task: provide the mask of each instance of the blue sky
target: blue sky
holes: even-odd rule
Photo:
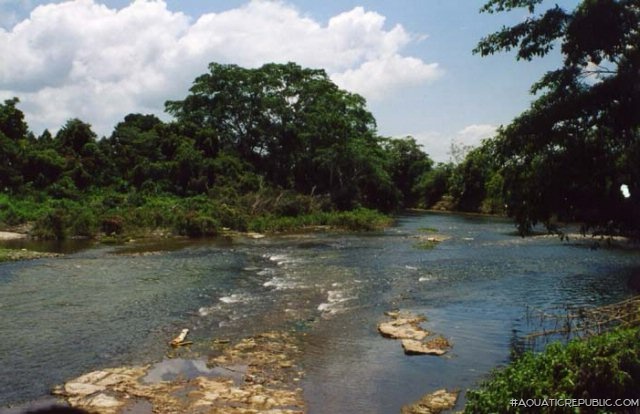
[[[30,125],[37,134],[45,128],[55,131],[69,118],[78,117],[92,124],[100,135],[109,134],[114,124],[131,112],[162,114],[164,100],[182,98],[194,77],[206,70],[206,63],[216,61],[254,67],[269,61],[296,61],[305,66],[323,67],[340,86],[364,95],[377,120],[380,134],[390,136],[414,135],[429,154],[438,161],[447,161],[451,142],[476,145],[481,138],[491,135],[496,126],[507,123],[529,105],[529,88],[544,72],[561,64],[557,53],[533,62],[517,62],[511,53],[482,58],[470,52],[482,36],[525,19],[527,11],[519,10],[506,14],[479,14],[483,0],[435,0],[355,1],[351,0],[223,1],[169,0],[165,1],[79,0],[64,3],[35,0],[0,0],[0,53],[13,58],[0,61],[0,99],[18,95]],[[564,0],[557,3],[572,9],[578,1]]]

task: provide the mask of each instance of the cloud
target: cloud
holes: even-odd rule
[[[417,142],[423,146],[423,150],[433,159],[438,162],[446,162],[451,161],[452,157],[451,151],[452,145],[476,147],[480,145],[483,139],[493,137],[497,130],[497,126],[488,124],[473,124],[465,127],[454,134],[448,136],[442,133],[431,131],[415,133],[413,135]]]
[[[254,68],[268,62],[296,62],[304,66],[324,68],[340,86],[373,99],[436,79],[442,73],[436,63],[426,63],[417,58],[402,55],[403,48],[417,39],[399,25],[386,29],[384,16],[361,7],[336,15],[324,24],[302,14],[293,6],[279,1],[253,0],[241,7],[218,13],[205,14],[196,19],[168,9],[163,0],[138,0],[121,9],[112,9],[93,0],[76,0],[36,7],[27,18],[17,23],[9,30],[0,29],[0,55],[13,57],[0,62],[0,96],[18,96],[32,128],[37,131],[46,127],[55,129],[72,117],[78,117],[93,124],[99,134],[108,134],[116,123],[130,112],[162,113],[164,100],[184,97],[194,77],[206,71],[208,62],[233,63]]]
[[[394,54],[365,62],[356,69],[351,69],[333,76],[333,80],[340,86],[346,89],[355,91],[373,100],[377,100],[394,91],[408,86],[417,85],[437,79],[442,74],[437,63],[426,64],[419,59],[411,57],[404,57]]]
[[[492,137],[496,134],[497,126],[489,124],[472,124],[459,131],[454,139],[455,143],[470,146],[476,146],[480,145],[483,139]]]

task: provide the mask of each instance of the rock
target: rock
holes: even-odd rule
[[[458,396],[458,392],[456,391],[450,392],[444,389],[440,389],[430,394],[424,395],[418,402],[403,407],[401,411],[402,414],[438,414],[446,410],[450,410],[455,406]]]
[[[406,339],[402,339],[402,346],[406,354],[411,355],[434,355],[439,356],[445,354],[447,351],[443,349],[433,348],[422,342],[416,340]]]
[[[408,314],[404,314],[400,312],[389,312],[388,315],[395,319],[391,321],[378,324],[378,331],[385,337],[396,339],[406,339],[421,340],[428,336],[429,333],[418,325],[427,319],[425,317]]]
[[[117,408],[118,408],[124,405],[125,403],[111,396],[101,393],[87,398],[86,405],[90,406],[98,410],[102,413],[111,412],[115,412]]]
[[[65,383],[64,392],[71,395],[81,396],[85,396],[93,394],[97,392],[105,390],[106,387],[93,384],[82,383],[76,382],[70,382],[66,384]]]
[[[238,366],[247,366],[246,383],[233,376],[199,376],[188,380],[178,376],[175,380],[150,382],[146,378],[150,367],[125,367],[106,369],[92,372],[68,381],[64,386],[55,388],[53,392],[64,397],[70,405],[93,413],[116,414],[127,412],[142,404],[155,413],[193,413],[197,412],[233,414],[263,413],[300,414],[304,413],[304,402],[301,389],[297,388],[293,379],[302,373],[292,369],[295,365],[294,360],[300,352],[293,336],[285,333],[272,332],[241,340],[234,346],[225,347],[222,355],[211,361],[231,372]]]

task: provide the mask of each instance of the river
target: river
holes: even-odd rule
[[[379,232],[355,234],[327,233],[198,241],[168,241],[85,248],[60,258],[0,264],[0,408],[43,397],[55,385],[96,368],[157,362],[167,353],[167,342],[186,326],[195,345],[189,350],[191,356],[207,355],[207,343],[213,338],[235,339],[270,330],[286,330],[304,333],[302,361],[306,376],[301,382],[309,413],[397,413],[403,405],[439,388],[469,389],[494,367],[508,362],[510,353],[521,346],[523,336],[535,328],[526,319],[528,307],[544,309],[565,305],[596,305],[614,302],[632,295],[626,280],[640,268],[638,251],[618,249],[594,249],[552,238],[519,238],[511,222],[502,219],[444,214],[400,215],[395,226]],[[425,328],[447,337],[454,345],[446,357],[405,356],[398,341],[381,338],[375,327],[389,309],[400,309],[426,315]],[[431,249],[418,249],[416,237],[434,234],[451,237]]]

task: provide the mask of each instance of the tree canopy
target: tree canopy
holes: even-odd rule
[[[474,52],[484,55],[515,49],[517,59],[530,60],[545,55],[558,46],[564,60],[562,66],[545,74],[531,89],[537,97],[529,109],[499,131],[496,143],[504,180],[504,193],[509,213],[515,217],[522,232],[527,232],[537,221],[552,226],[555,219],[583,222],[586,229],[603,230],[638,234],[640,226],[640,6],[637,0],[582,0],[574,10],[566,10],[558,6],[539,12],[540,0],[490,0],[480,11],[492,13],[525,7],[531,16],[520,23],[489,35],[480,41]],[[627,198],[619,189],[625,184],[631,196]]]
[[[30,132],[16,98],[0,103],[0,223],[13,225],[27,221],[36,221],[35,232],[42,237],[84,236],[94,234],[100,227],[107,234],[120,232],[127,225],[172,226],[181,234],[202,235],[213,234],[218,226],[243,230],[270,227],[289,227],[297,221],[278,220],[301,216],[299,223],[306,223],[304,215],[312,215],[311,223],[327,223],[332,218],[357,229],[381,218],[362,207],[387,211],[416,205],[420,200],[414,186],[431,168],[432,162],[411,137],[397,140],[378,136],[374,116],[367,110],[364,98],[338,88],[323,70],[307,69],[294,64],[269,64],[254,69],[211,63],[207,73],[197,77],[185,99],[165,103],[167,110],[175,119],[165,123],[155,115],[130,114],[117,124],[109,136],[98,139],[91,126],[79,119],[69,119],[54,136],[47,130],[38,138]],[[20,208],[8,200],[26,200],[27,208]],[[344,215],[338,210],[355,210]]]
[[[194,138],[196,147],[213,155],[221,151],[234,155],[248,163],[274,185],[304,193],[328,193],[338,207],[346,209],[362,204],[388,210],[397,207],[400,197],[385,166],[387,162],[380,140],[376,133],[375,119],[367,109],[364,97],[339,89],[329,78],[324,70],[306,69],[294,64],[268,64],[256,69],[213,63],[209,65],[209,72],[198,77],[184,100],[166,102],[167,111],[175,117],[181,132]]]

